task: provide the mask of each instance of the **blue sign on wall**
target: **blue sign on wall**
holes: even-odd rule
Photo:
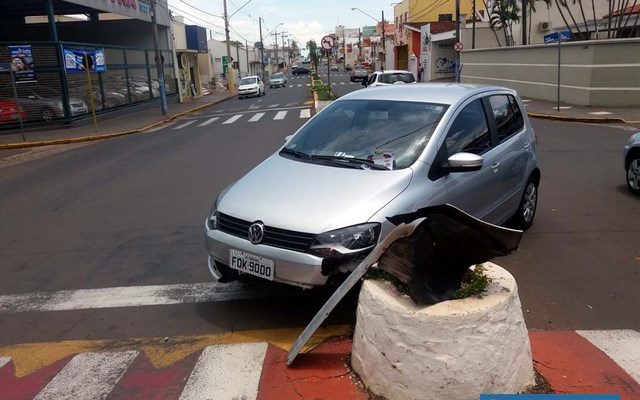
[[[571,31],[567,30],[563,31],[557,32],[555,32],[548,34],[544,36],[544,42],[545,44],[554,43],[558,41],[558,35],[560,35],[560,38],[562,42],[570,41],[571,39]]]
[[[37,82],[34,70],[35,66],[32,53],[32,45],[25,45],[23,46],[9,46],[8,49],[10,54],[12,67],[15,73],[15,83]]]
[[[79,72],[85,72],[87,69],[92,72],[106,72],[106,64],[104,52],[103,48],[95,49],[88,49],[66,48],[62,48],[64,53],[65,70],[72,73]],[[85,61],[85,54],[87,55],[87,59]]]

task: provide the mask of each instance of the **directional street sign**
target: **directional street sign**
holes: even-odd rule
[[[328,36],[324,36],[321,41],[321,46],[323,49],[328,51],[334,47],[336,43],[335,44],[335,40],[332,36],[326,35]]]
[[[459,52],[463,50],[463,44],[461,42],[457,42],[456,44],[455,42],[454,48],[456,52]]]
[[[571,39],[571,31],[567,30],[563,30],[565,31],[558,31],[548,34],[544,36],[544,42],[545,44],[554,43],[558,41],[558,35],[560,35],[560,40],[563,42],[570,41]]]

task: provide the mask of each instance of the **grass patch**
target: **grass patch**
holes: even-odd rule
[[[461,287],[454,293],[454,299],[463,299],[481,294],[493,280],[486,275],[486,270],[482,264],[477,264],[474,270],[468,270],[463,277]]]

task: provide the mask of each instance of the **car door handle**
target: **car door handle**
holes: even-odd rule
[[[524,149],[527,150],[530,148],[530,144],[528,141],[526,144],[525,142]]]
[[[501,164],[500,162],[496,161],[492,164],[491,168],[495,174],[498,170]]]

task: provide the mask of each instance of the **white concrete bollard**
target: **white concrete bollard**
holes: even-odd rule
[[[360,292],[352,351],[352,366],[369,390],[390,400],[478,400],[480,393],[518,393],[535,383],[529,339],[522,312],[515,279],[506,270],[492,263],[484,263],[486,273],[492,280],[482,296],[444,302],[426,307],[418,307],[407,295],[400,295],[389,282],[370,280],[365,281]]]

